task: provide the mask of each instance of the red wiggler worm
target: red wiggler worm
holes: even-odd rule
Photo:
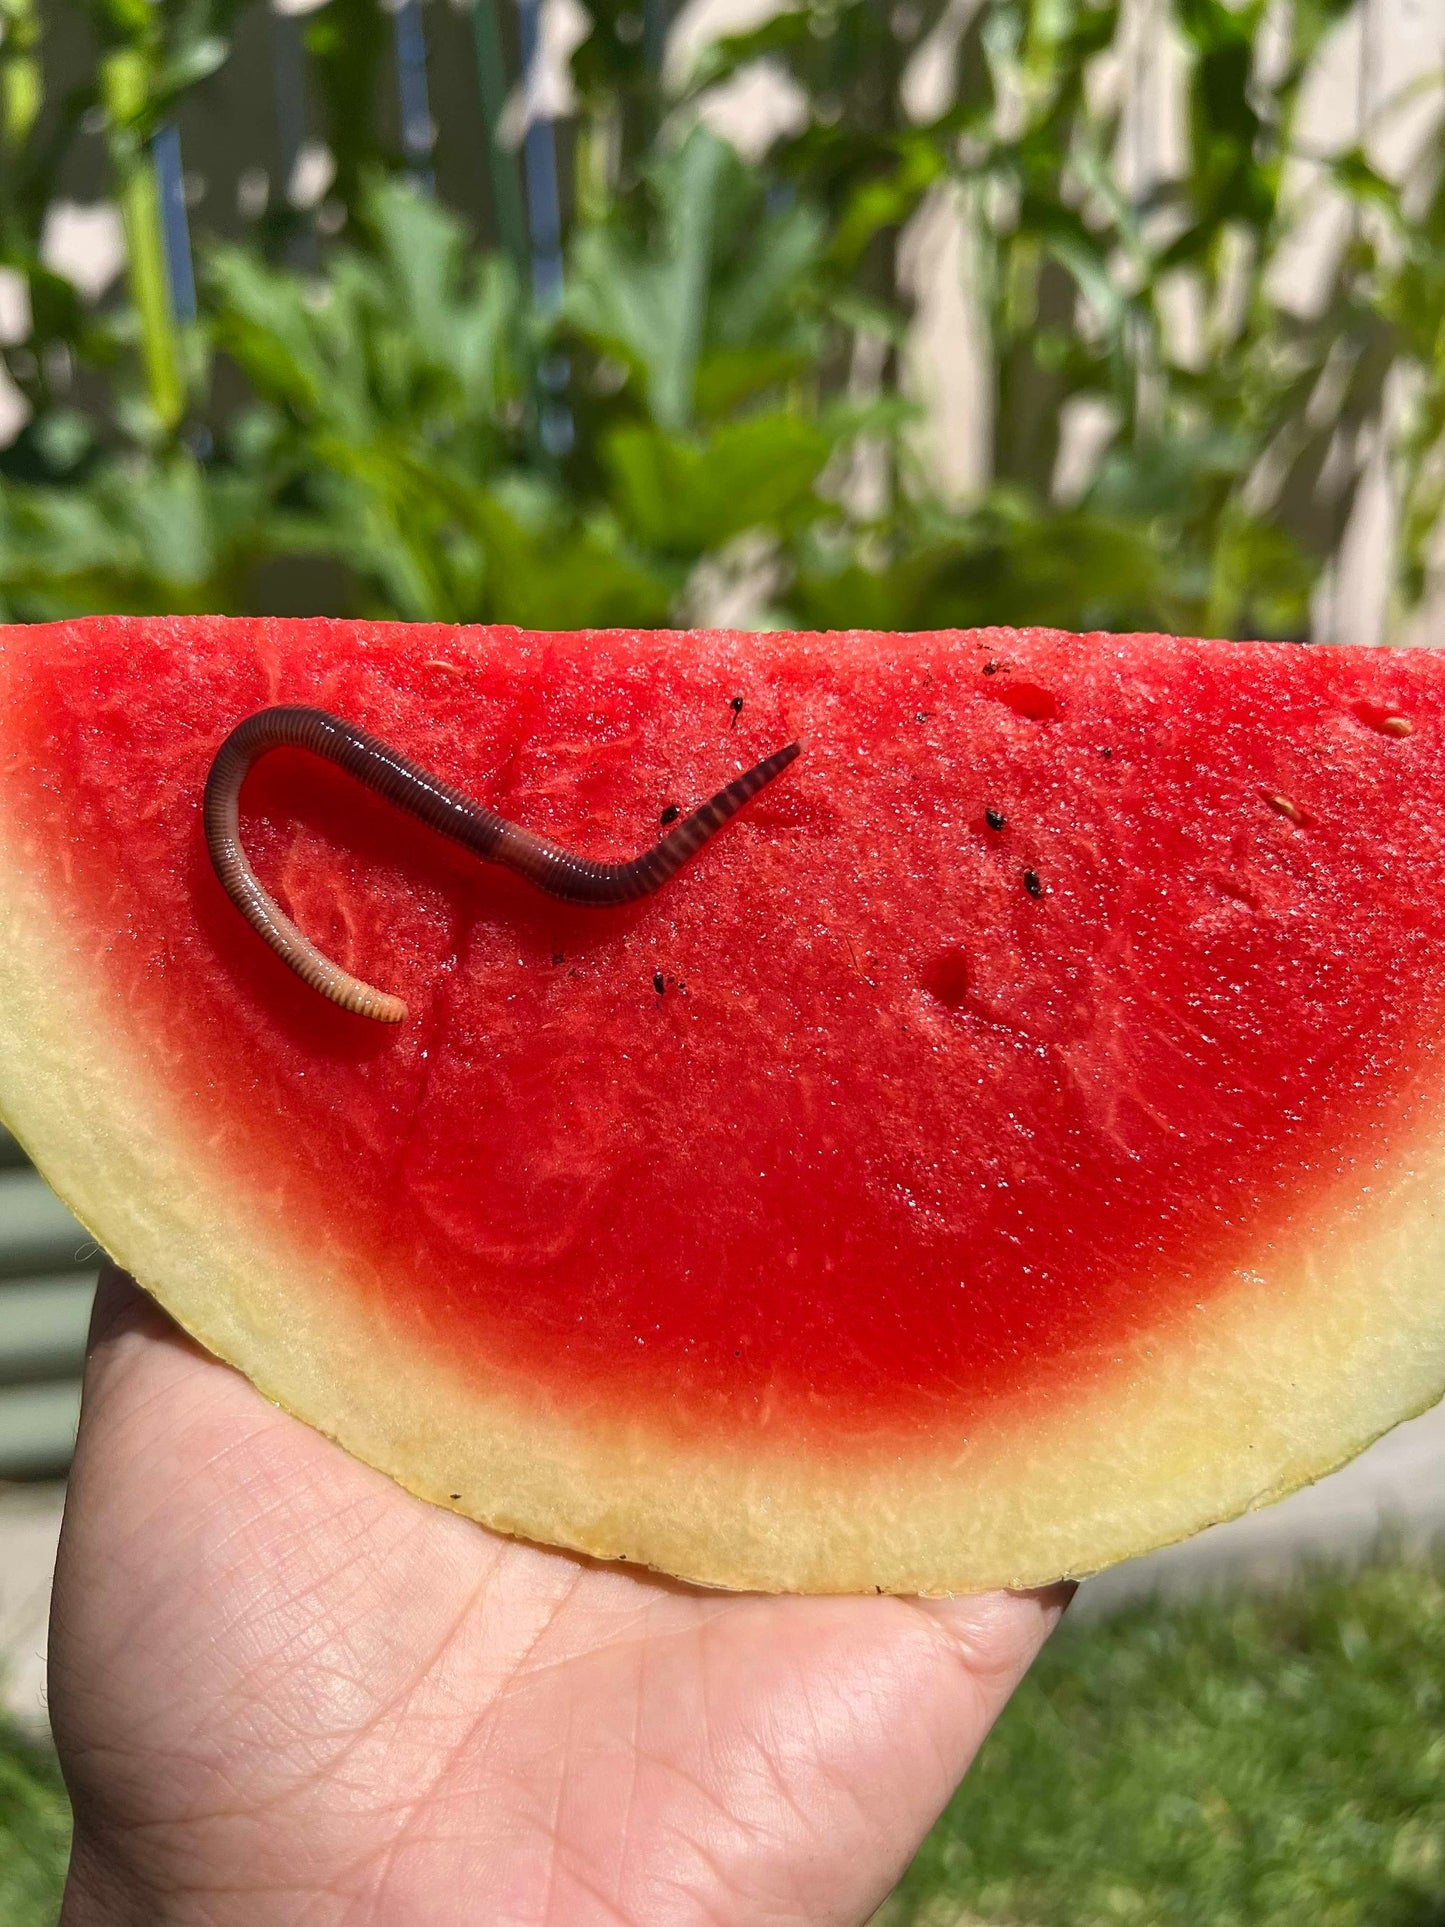
[[[779,749],[719,791],[649,849],[628,861],[606,863],[583,858],[485,809],[365,731],[316,708],[281,705],[252,714],[226,737],[211,766],[204,792],[203,823],[212,864],[228,896],[260,936],[308,985],[347,1010],[383,1023],[401,1023],[408,1012],[404,1001],[347,973],[316,948],[264,890],[246,858],[239,836],[239,795],[245,775],[259,756],[281,747],[299,748],[324,758],[480,858],[509,868],[548,894],[571,904],[614,906],[646,896],[668,881],[730,818],[801,753],[798,741]]]

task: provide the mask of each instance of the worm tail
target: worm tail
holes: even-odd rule
[[[645,896],[665,884],[705,843],[802,752],[797,741],[777,751],[727,785],[689,815],[654,846],[631,860],[615,863],[596,862],[577,856],[531,833],[509,826],[494,853],[494,860],[516,871],[548,894],[567,902],[596,906],[621,904]]]
[[[329,760],[405,807],[412,808],[406,782],[413,768],[375,739],[318,709],[278,706],[249,717],[228,735],[212,763],[203,796],[203,827],[212,864],[223,888],[257,934],[313,989],[348,1011],[386,1024],[402,1023],[408,1011],[404,1001],[355,977],[325,956],[281,910],[257,879],[242,846],[239,831],[239,794],[247,772],[260,756],[279,747],[301,748]]]

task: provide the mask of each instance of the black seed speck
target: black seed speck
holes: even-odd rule
[[[1111,759],[1113,755],[1113,750],[1109,747],[1102,747],[1099,753],[1106,759]]]
[[[732,719],[730,727],[735,727],[744,705],[744,698],[740,695],[733,697],[730,701],[729,706],[732,712]]]
[[[1001,831],[1005,827],[1006,821],[1004,814],[996,809],[990,807],[985,809],[985,821],[993,831]]]
[[[551,958],[553,966],[561,966],[565,960],[564,953],[559,951],[553,951]]]
[[[1024,886],[1027,892],[1034,898],[1040,898],[1044,892],[1044,887],[1037,873],[1032,870],[1026,870],[1024,874]]]
[[[653,986],[656,993],[660,996],[664,994],[665,990],[665,980],[663,972],[659,971],[654,974],[653,981]]]
[[[991,676],[998,672],[999,665],[995,662],[990,661],[983,664],[983,674]]]
[[[660,819],[661,825],[666,826],[676,821],[681,814],[680,806],[671,803],[662,811]]]

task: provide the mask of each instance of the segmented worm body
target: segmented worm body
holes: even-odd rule
[[[213,866],[226,892],[253,928],[306,983],[345,1009],[384,1023],[401,1023],[407,1014],[405,1002],[347,973],[318,950],[263,889],[246,858],[239,835],[239,794],[246,774],[257,758],[278,747],[298,748],[324,758],[480,858],[509,868],[548,894],[570,903],[595,906],[617,905],[643,897],[667,882],[730,818],[801,753],[797,741],[778,750],[714,795],[647,851],[627,861],[608,863],[583,858],[485,809],[365,731],[314,707],[269,707],[245,720],[224,740],[208,774],[203,803],[204,831]]]

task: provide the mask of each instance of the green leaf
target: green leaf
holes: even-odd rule
[[[634,363],[643,374],[651,410],[658,423],[676,431],[692,420],[696,371],[705,325],[718,198],[738,164],[730,148],[700,127],[655,174],[659,228],[654,245],[643,250],[623,234],[602,230],[583,237],[577,251],[569,311],[579,326]]]
[[[998,493],[976,511],[950,521],[930,514],[898,533],[885,560],[865,564],[846,540],[832,548],[823,540],[804,551],[786,603],[791,616],[806,625],[827,628],[926,628],[996,624],[1052,626],[1073,629],[1174,628],[1186,610],[1171,584],[1166,552],[1148,528],[1090,513],[1041,510],[1022,498]]]
[[[617,511],[630,531],[642,542],[669,555],[697,558],[751,528],[788,532],[822,512],[816,486],[836,444],[821,428],[789,413],[772,413],[721,426],[706,437],[678,438],[651,426],[637,425],[614,431],[602,451],[612,481]]]

